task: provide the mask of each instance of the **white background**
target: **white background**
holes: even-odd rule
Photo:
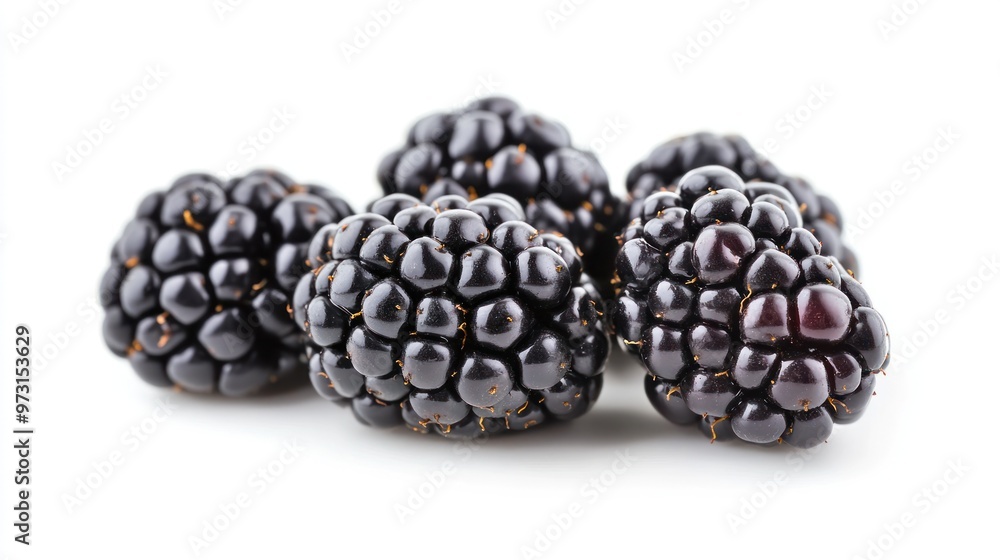
[[[521,558],[541,545],[543,557],[719,557],[752,553],[809,558],[970,556],[988,547],[995,532],[998,283],[996,272],[982,263],[997,260],[998,185],[996,175],[1000,54],[996,2],[799,1],[611,2],[405,2],[371,39],[356,36],[388,0],[343,3],[246,1],[221,14],[222,2],[73,2],[46,18],[40,1],[3,3],[0,253],[3,258],[1,356],[10,366],[16,323],[31,325],[35,355],[48,358],[33,374],[32,546],[12,543],[12,379],[3,380],[3,548],[10,558],[183,558],[196,556],[189,541],[243,491],[252,501],[200,555],[205,558],[332,557]],[[299,179],[333,186],[359,207],[377,194],[373,168],[419,115],[456,106],[489,88],[567,124],[577,143],[597,148],[618,190],[629,166],[668,137],[703,129],[744,134],[787,171],[804,175],[840,202],[862,262],[862,278],[891,330],[894,360],[862,422],[840,428],[814,454],[709,442],[696,431],[667,425],[646,403],[639,370],[618,356],[609,366],[604,393],[593,412],[573,423],[490,441],[474,452],[446,440],[362,427],[349,412],[316,398],[310,387],[268,399],[231,400],[174,394],[144,384],[102,345],[95,293],[110,248],[140,197],[186,171],[275,166]],[[77,166],[55,168],[104,118],[112,127]],[[262,492],[254,473],[276,461],[289,441],[303,449]],[[88,477],[101,485],[70,509],[65,502]],[[422,489],[429,497],[401,521],[396,508]],[[251,158],[240,148],[250,134],[273,140]],[[124,461],[106,478],[94,469],[116,452]],[[281,131],[266,133],[274,110],[292,115]],[[135,425],[153,431],[137,445],[121,437]],[[451,471],[432,493],[420,485],[442,469]],[[618,453],[632,457],[631,466],[609,475]],[[564,530],[551,528],[574,505],[575,516]],[[122,94],[143,98],[126,111]],[[344,46],[358,41],[360,52],[345,57]],[[172,413],[154,413],[166,398]]]

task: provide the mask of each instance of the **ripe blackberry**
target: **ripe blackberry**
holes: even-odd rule
[[[358,419],[369,426],[392,426],[404,423],[415,431],[462,437],[524,429],[551,419],[568,419],[584,414],[598,396],[610,343],[604,327],[603,305],[571,241],[558,235],[542,233],[523,221],[523,208],[507,197],[489,194],[470,202],[459,196],[445,196],[427,205],[406,194],[393,194],[376,201],[368,211],[322,228],[310,243],[308,254],[313,271],[302,276],[293,298],[294,318],[314,343],[309,375],[318,393],[332,401],[349,400]]]
[[[387,155],[380,164],[377,175],[385,193],[404,193],[428,202],[445,195],[458,195],[471,199],[493,193],[508,194],[524,206],[527,222],[543,231],[562,233],[581,249],[588,274],[604,285],[611,277],[606,263],[612,259],[617,248],[614,236],[625,224],[624,207],[610,191],[607,175],[594,154],[573,148],[567,130],[559,123],[523,110],[512,100],[501,97],[479,99],[459,111],[433,114],[420,120],[410,129],[405,146]]]
[[[874,390],[875,377],[889,361],[889,341],[885,325],[865,290],[835,257],[821,255],[818,239],[801,226],[797,205],[774,195],[752,196],[753,183],[747,184],[734,172],[717,165],[691,170],[678,181],[676,192],[658,191],[642,201],[641,214],[627,226],[616,264],[618,294],[612,309],[612,324],[624,348],[639,358],[649,374],[645,380],[647,396],[661,415],[678,424],[698,423],[712,438],[731,436],[762,445],[782,441],[800,448],[821,443],[831,433],[833,424],[854,422],[865,410]]]
[[[856,273],[858,269],[856,257],[852,250],[844,244],[841,238],[843,227],[840,210],[830,197],[817,194],[811,184],[803,179],[783,174],[763,155],[756,152],[744,138],[733,135],[723,136],[703,132],[672,139],[655,148],[646,159],[633,166],[625,180],[630,201],[629,220],[640,216],[643,201],[654,192],[663,190],[676,191],[677,181],[686,173],[697,168],[710,165],[719,165],[734,171],[746,182],[750,198],[763,194],[773,194],[791,201],[799,208],[803,227],[811,231],[822,244],[821,254],[835,257],[849,270]]]
[[[192,392],[217,392],[234,397],[251,393],[280,378],[305,370],[304,339],[289,315],[289,297],[304,270],[305,247],[321,225],[345,218],[353,212],[347,204],[323,188],[295,183],[289,178],[273,171],[256,171],[224,184],[210,175],[194,174],[181,177],[168,190],[147,195],[111,251],[111,264],[101,283],[101,298],[105,311],[103,334],[109,350],[127,359],[141,378],[153,385],[176,386]]]

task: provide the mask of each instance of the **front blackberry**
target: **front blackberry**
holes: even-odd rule
[[[563,233],[582,250],[588,274],[604,284],[610,278],[607,263],[612,259],[617,248],[613,235],[624,225],[624,207],[610,192],[607,175],[593,154],[572,147],[569,132],[559,123],[524,111],[512,100],[500,97],[479,99],[459,111],[433,114],[420,120],[410,129],[405,146],[387,155],[379,165],[378,178],[385,193],[404,193],[430,202],[444,195],[460,195],[470,199],[492,193],[508,194],[524,206],[527,222],[544,231]]]
[[[153,385],[174,386],[193,392],[214,392],[232,396],[246,395],[305,368],[304,341],[288,311],[290,294],[304,270],[305,247],[321,225],[344,218],[353,212],[347,204],[323,188],[298,184],[280,173],[257,171],[224,184],[211,175],[195,174],[181,177],[168,190],[147,196],[113,248],[110,266],[101,283],[101,298],[105,311],[103,331],[106,344],[114,354],[127,358],[140,377]]]
[[[756,152],[744,138],[734,135],[721,136],[711,133],[702,132],[672,139],[655,148],[646,159],[633,166],[625,180],[630,199],[629,220],[640,215],[643,200],[655,192],[663,190],[676,190],[676,183],[687,172],[703,166],[719,165],[734,171],[746,182],[760,181],[758,186],[749,183],[748,187],[783,194],[787,192],[798,205],[803,227],[811,231],[822,244],[821,254],[835,257],[849,270],[856,273],[858,269],[857,259],[852,250],[842,242],[843,225],[840,210],[832,199],[817,193],[810,183],[801,178],[787,175],[778,170],[765,156]]]
[[[302,277],[293,298],[294,318],[315,344],[310,362],[310,376],[319,394],[333,401],[349,400],[358,419],[372,426],[406,425],[418,432],[434,431],[450,437],[473,437],[480,434],[523,430],[552,419],[570,419],[586,412],[599,394],[610,343],[604,328],[603,306],[572,243],[558,235],[541,233],[525,222],[522,207],[505,196],[488,195],[469,202],[458,196],[445,196],[427,206],[409,195],[392,194],[374,203],[369,211],[321,228],[308,248],[309,263],[315,269]]]
[[[798,447],[810,447],[827,439],[834,423],[850,423],[861,417],[873,393],[876,375],[889,363],[889,343],[885,323],[872,306],[869,295],[836,258],[822,255],[817,238],[799,224],[798,203],[771,192],[756,192],[734,172],[716,165],[692,170],[678,181],[676,192],[658,191],[642,201],[641,214],[626,229],[616,264],[619,292],[613,308],[613,325],[624,348],[639,358],[649,374],[645,381],[647,396],[661,415],[678,424],[696,423],[714,439],[734,436],[751,443],[770,444],[780,440]]]

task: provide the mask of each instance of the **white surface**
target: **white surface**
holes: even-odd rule
[[[246,1],[219,17],[223,1],[70,3],[15,51],[10,42],[45,2],[21,0],[3,3],[0,233],[3,268],[1,356],[10,366],[15,323],[31,325],[36,357],[58,338],[69,339],[33,377],[33,524],[30,548],[12,542],[11,379],[3,380],[3,548],[10,557],[184,558],[194,555],[188,540],[242,491],[252,502],[201,555],[206,558],[331,557],[520,558],[546,526],[577,503],[580,513],[542,555],[548,557],[724,557],[745,552],[811,559],[873,557],[870,540],[892,548],[881,557],[971,556],[992,542],[997,486],[995,473],[998,277],[977,280],[982,259],[997,259],[998,191],[996,177],[1000,50],[995,28],[1000,6],[989,2],[926,2],[885,39],[878,22],[916,1],[639,3],[585,2],[553,29],[545,14],[561,2],[507,2],[492,8],[476,2],[407,2],[349,64],[341,50],[387,1],[326,3]],[[843,428],[804,461],[789,450],[709,443],[697,432],[666,425],[645,402],[639,370],[618,358],[610,365],[603,397],[592,412],[575,423],[492,441],[470,453],[445,440],[363,428],[344,410],[317,399],[309,388],[267,400],[226,400],[171,394],[145,385],[100,342],[100,315],[90,311],[109,247],[142,195],[190,169],[222,171],[233,158],[244,168],[274,165],[300,179],[335,186],[359,207],[376,194],[374,167],[418,116],[483,92],[483,83],[567,124],[579,145],[600,137],[612,121],[625,127],[600,154],[618,189],[629,166],[666,138],[700,129],[742,133],[762,149],[774,140],[776,164],[836,196],[851,224],[873,205],[880,218],[851,238],[862,260],[863,279],[891,329],[894,359],[863,422]],[[58,179],[52,165],[104,118],[114,127],[79,167]],[[681,71],[672,57],[725,8],[732,22]],[[80,506],[68,512],[63,499],[115,451],[124,461]],[[452,472],[421,508],[400,523],[395,507],[448,462]],[[294,115],[266,148],[246,163],[240,144],[283,109]],[[294,439],[304,448],[271,484],[252,477]],[[924,172],[909,162],[948,128],[959,136]],[[166,73],[133,109],[115,100],[142,83],[149,67]],[[588,484],[612,466],[619,452],[636,458],[602,494]],[[796,129],[783,120],[819,88],[830,92]],[[134,447],[122,433],[144,422],[154,432]],[[174,410],[160,423],[152,420],[158,401],[169,398]],[[887,203],[877,195],[898,180],[906,190]],[[947,493],[933,501],[914,497],[928,488]],[[953,463],[969,468],[941,483]],[[967,299],[955,290],[966,283],[978,291]],[[889,531],[907,513],[914,525]],[[919,345],[904,365],[904,345]],[[734,530],[731,515],[750,517]]]

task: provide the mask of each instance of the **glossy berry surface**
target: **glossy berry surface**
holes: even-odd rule
[[[379,165],[378,178],[385,193],[404,193],[428,202],[450,194],[470,199],[493,193],[509,195],[525,208],[525,221],[545,232],[558,232],[567,237],[581,250],[588,274],[604,286],[610,278],[609,263],[616,249],[614,235],[624,224],[624,206],[610,191],[607,175],[593,154],[573,148],[567,130],[559,123],[526,111],[509,98],[491,97],[478,100],[456,112],[432,114],[418,121],[410,130],[406,145],[387,155]]]
[[[146,196],[112,250],[110,266],[101,282],[101,301],[105,311],[103,334],[109,350],[127,359],[142,379],[155,385],[174,386],[193,392],[217,392],[234,397],[253,393],[275,381],[305,370],[304,339],[289,314],[290,296],[304,270],[306,246],[321,225],[347,217],[352,212],[349,206],[324,188],[298,184],[278,172],[258,171],[226,182],[205,174],[181,176],[169,189]]]
[[[843,224],[840,211],[835,202],[827,196],[817,194],[811,184],[801,178],[789,176],[782,172],[765,156],[756,152],[745,139],[739,136],[702,132],[672,139],[655,148],[646,159],[633,166],[626,181],[630,201],[629,220],[641,216],[643,202],[655,192],[664,191],[678,192],[678,181],[691,170],[706,166],[720,166],[735,172],[745,183],[744,192],[751,203],[772,197],[788,200],[788,207],[796,209],[801,223],[790,225],[807,228],[822,244],[821,255],[837,257],[846,269],[856,274],[858,267],[855,255],[842,241]],[[773,226],[774,217],[768,212],[759,212],[746,224],[754,231]],[[689,207],[696,197],[708,192],[702,184],[679,193]],[[704,209],[692,208],[692,212],[696,218],[704,213]],[[714,185],[713,189],[732,188],[732,185]]]
[[[575,418],[588,410],[598,396],[610,345],[605,329],[603,302],[584,270],[575,246],[565,238],[529,226],[520,205],[506,196],[490,195],[471,200],[446,195],[427,205],[408,195],[395,193],[373,203],[369,211],[323,227],[309,245],[308,260],[314,269],[301,277],[293,298],[294,320],[311,338],[310,376],[316,390],[328,400],[349,402],[359,421],[376,427],[404,424],[421,433],[433,431],[449,437],[468,438],[483,434],[523,430],[551,420]],[[460,152],[481,153],[483,142],[452,143]],[[556,133],[547,129],[533,132],[540,142]],[[488,119],[476,126],[490,127],[494,121]]]
[[[652,404],[666,419],[679,424],[696,423],[713,439],[738,438],[758,445],[782,441],[797,447],[810,447],[827,440],[834,423],[854,423],[864,412],[874,391],[875,378],[889,361],[888,331],[865,290],[835,257],[821,255],[821,243],[802,224],[798,209],[779,196],[751,201],[752,188],[734,172],[718,165],[692,170],[678,180],[676,192],[665,190],[654,192],[639,205],[640,213],[621,235],[622,245],[616,260],[616,298],[611,305],[612,325],[624,349],[638,358],[649,373],[645,390]]]

